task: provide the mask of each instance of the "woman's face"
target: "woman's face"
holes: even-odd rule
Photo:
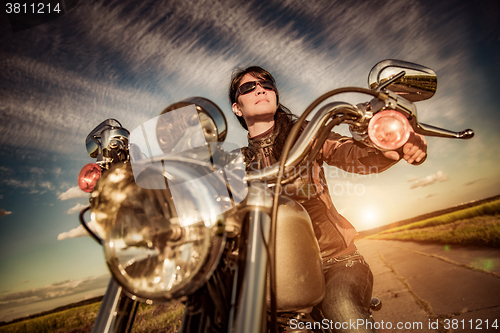
[[[277,99],[275,91],[264,89],[261,85],[257,84],[255,90],[243,95],[238,95],[237,102],[232,105],[233,113],[244,118],[248,126],[256,122],[263,121],[268,121],[273,119],[277,109]],[[256,78],[249,74],[243,76],[239,86],[250,81],[261,81],[262,79]]]

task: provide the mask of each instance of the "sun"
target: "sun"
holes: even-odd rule
[[[366,208],[364,211],[363,215],[365,222],[365,224],[369,225],[373,225],[374,224],[378,221],[379,215],[377,211],[372,208]]]
[[[378,227],[383,219],[377,207],[369,205],[362,207],[356,211],[356,217],[352,219],[357,222],[355,226],[358,231],[367,230],[372,229]]]

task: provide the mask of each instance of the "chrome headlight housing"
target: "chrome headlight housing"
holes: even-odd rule
[[[116,166],[107,172],[99,181],[91,197],[92,218],[96,221],[98,234],[103,238],[105,258],[114,278],[124,287],[124,291],[132,298],[148,303],[167,301],[178,299],[195,291],[206,282],[217,265],[225,243],[224,222],[223,211],[228,209],[220,205],[224,202],[210,183],[197,171],[185,163],[174,163],[169,163],[165,179],[166,189],[147,189],[137,186],[130,164],[124,164]],[[141,183],[157,182],[159,171],[152,166],[141,173]]]

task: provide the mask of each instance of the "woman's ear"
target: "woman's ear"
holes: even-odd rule
[[[232,108],[233,113],[237,116],[242,117],[242,112],[238,104],[239,103],[233,103]]]

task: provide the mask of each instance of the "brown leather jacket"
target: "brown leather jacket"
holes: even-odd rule
[[[293,183],[285,185],[282,190],[282,194],[289,196],[303,205],[311,217],[315,234],[319,244],[323,262],[333,257],[354,251],[356,249],[353,242],[356,232],[355,228],[339,213],[334,206],[328,189],[323,167],[324,162],[331,166],[335,166],[345,171],[363,174],[382,172],[398,162],[387,158],[378,150],[360,143],[349,137],[344,137],[339,134],[332,132],[328,137],[313,164],[296,169],[300,176]],[[273,152],[275,140],[279,132],[275,127],[272,132],[256,139],[249,138],[248,147],[244,147],[242,150],[248,170],[262,169],[276,163]]]

